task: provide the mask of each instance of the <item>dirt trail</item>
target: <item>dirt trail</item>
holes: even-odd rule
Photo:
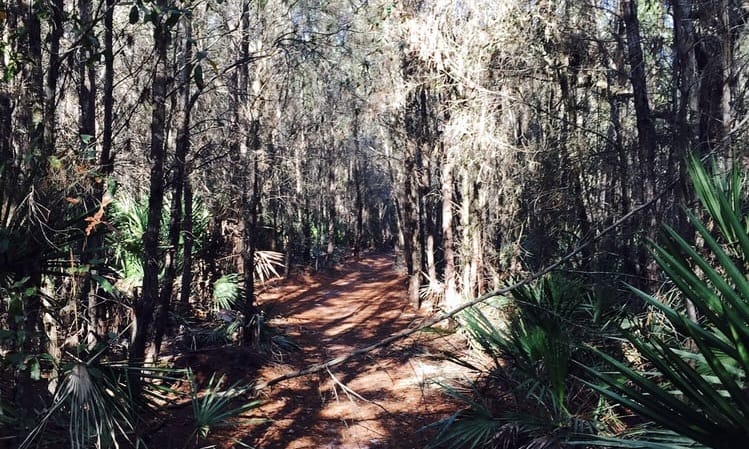
[[[455,410],[455,406],[427,381],[452,370],[449,365],[431,360],[428,356],[451,344],[445,339],[434,334],[417,333],[415,336],[320,374],[285,381],[264,392],[265,405],[254,415],[271,419],[271,423],[234,430],[233,437],[262,449],[343,448],[373,449],[378,448],[411,449],[423,447],[429,436],[417,430]],[[408,306],[405,278],[393,271],[391,255],[374,255],[355,262],[348,262],[325,274],[306,274],[267,289],[259,298],[261,305],[271,310],[272,325],[284,329],[301,348],[300,352],[286,354],[282,362],[259,367],[258,381],[268,380],[289,371],[302,369],[375,342],[409,326],[415,326],[425,317]]]

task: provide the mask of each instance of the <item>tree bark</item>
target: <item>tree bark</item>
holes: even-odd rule
[[[354,108],[353,134],[355,149],[353,161],[353,179],[355,191],[355,196],[354,200],[355,204],[355,215],[356,219],[355,223],[354,250],[355,257],[358,261],[362,249],[363,229],[363,211],[364,205],[362,195],[362,180],[361,165],[362,165],[360,153],[361,154],[359,128],[359,116],[360,112],[358,108]]]
[[[93,152],[96,148],[96,97],[97,93],[96,78],[96,66],[93,62],[93,51],[88,46],[89,39],[83,38],[79,52],[78,71],[79,133],[79,138],[85,150]],[[88,327],[87,333],[99,339],[106,333],[104,321],[104,315],[101,306],[105,302],[100,302],[103,293],[92,279],[92,274],[101,267],[91,266],[83,281],[80,292],[80,303],[87,305]],[[104,236],[100,230],[94,230],[84,243],[81,254],[81,265],[87,265],[96,260],[103,260],[104,254],[103,248]],[[94,185],[91,199],[102,205],[106,188],[106,181],[104,177],[109,174],[109,150],[111,146],[110,142],[105,152],[103,148],[99,158],[98,172],[102,175],[102,179]],[[89,33],[93,33],[92,4],[91,0],[84,0],[79,3],[79,15],[82,27]],[[110,140],[111,138],[111,123],[110,126]]]
[[[144,273],[141,297],[134,302],[134,317],[129,359],[131,365],[140,366],[145,362],[145,351],[153,320],[153,313],[159,297],[159,274],[161,266],[161,257],[159,249],[159,240],[164,198],[164,180],[166,116],[166,96],[169,83],[168,78],[167,53],[172,35],[161,17],[154,26],[154,42],[156,59],[151,88],[152,108],[150,132],[151,136],[149,153],[150,167],[147,227],[144,236]],[[168,9],[168,0],[158,0],[157,6],[162,13]],[[139,393],[139,379],[134,377],[134,386]]]
[[[194,245],[193,224],[192,218],[193,214],[193,194],[189,174],[186,174],[183,186],[184,190],[184,217],[182,225],[182,233],[184,242],[183,249],[183,261],[181,282],[180,295],[180,302],[185,308],[189,304],[192,287],[192,253]]]
[[[637,126],[639,148],[637,153],[641,179],[633,179],[634,182],[640,182],[642,186],[641,196],[637,198],[640,204],[648,203],[655,198],[656,188],[656,173],[655,169],[657,144],[655,126],[649,103],[644,58],[642,50],[639,21],[637,14],[637,0],[623,0],[622,5],[622,16],[626,31],[628,55],[628,60],[630,67],[630,81],[632,85]],[[639,250],[637,273],[650,284],[657,281],[655,268],[646,251]],[[657,218],[656,205],[652,205],[643,212],[643,217],[639,222],[645,236],[654,240],[657,228]]]
[[[733,61],[733,33],[731,29],[730,8],[728,0],[698,0],[699,23],[702,33],[695,42],[695,59],[700,77],[699,88],[699,148],[701,156],[711,152],[728,148],[728,134],[731,118],[731,76]],[[727,156],[727,152],[718,156]]]
[[[402,217],[403,249],[403,255],[408,277],[408,289],[410,302],[414,308],[420,308],[420,303],[419,293],[420,279],[418,249],[418,228],[417,211],[415,207],[417,203],[417,187],[413,185],[412,180],[414,169],[414,161],[413,156],[409,153],[404,156],[404,179],[402,187],[403,191],[403,200],[401,204],[403,212]]]
[[[244,231],[243,239],[245,248],[243,255],[245,259],[243,276],[244,282],[244,298],[242,312],[244,316],[244,343],[251,343],[259,337],[258,333],[259,329],[253,326],[258,324],[257,317],[260,311],[257,307],[255,293],[255,257],[257,241],[256,236],[256,231],[258,227],[258,207],[260,191],[258,168],[258,153],[261,147],[260,132],[260,123],[259,119],[253,119],[250,126],[249,143],[250,151],[248,165],[252,175],[251,185],[245,187],[245,193],[249,189],[249,195],[244,193],[243,203],[245,207],[243,218],[245,222],[243,227]]]
[[[359,165],[360,163],[358,159],[354,161],[354,171],[353,175],[355,188],[355,212],[356,220],[355,224],[354,253],[355,257],[358,261],[362,249],[363,227],[363,203],[361,182],[361,171]]]
[[[60,48],[60,44],[64,31],[64,4],[63,0],[54,0],[49,3],[51,22],[51,26],[47,40],[49,48],[46,83],[43,90],[44,94],[44,123],[43,152],[42,154],[45,159],[55,154],[57,125],[57,97],[58,91],[57,87],[60,76],[60,67],[61,63]],[[38,63],[42,64],[41,59]]]
[[[0,83],[0,164],[2,177],[0,179],[0,186],[6,194],[13,191],[10,189],[17,179],[14,156],[13,133],[13,97],[16,93],[16,84],[12,79],[5,82]],[[17,29],[17,15],[14,10],[14,5],[9,5],[5,11],[6,15],[5,20],[0,22],[0,35],[4,36],[12,30]],[[4,75],[9,68],[6,64],[6,58],[0,56],[0,75]],[[16,49],[11,47],[10,51],[16,51]]]
[[[622,2],[623,8],[623,18],[626,30],[628,54],[628,59],[630,66],[630,79],[633,88],[635,109],[638,134],[639,152],[644,184],[644,202],[652,199],[655,193],[655,173],[656,133],[649,102],[644,58],[642,50],[639,22],[637,15],[637,0],[625,0]]]
[[[671,170],[679,175],[679,181],[675,189],[674,202],[674,210],[690,203],[692,196],[687,174],[687,154],[696,149],[692,120],[699,107],[699,79],[696,62],[695,49],[697,38],[692,15],[692,0],[674,0],[673,5],[674,26],[673,30],[674,48],[676,57],[673,66],[673,77],[674,93],[672,103],[672,107],[674,111],[674,128],[670,160]],[[687,215],[678,212],[675,216],[676,223],[674,227],[678,233],[689,240],[690,228]],[[691,305],[690,315],[696,318],[696,312]]]
[[[180,114],[180,120],[173,165],[170,174],[170,181],[172,193],[167,247],[164,253],[164,274],[155,317],[154,328],[153,353],[157,358],[160,352],[162,340],[168,323],[168,317],[173,290],[173,286],[177,276],[177,266],[176,262],[183,221],[183,196],[186,173],[185,168],[186,160],[191,148],[191,137],[190,133],[192,108],[197,100],[199,91],[193,95],[191,87],[191,78],[193,69],[192,56],[192,26],[190,17],[183,17],[184,35],[182,85],[182,102]]]
[[[455,309],[460,305],[460,298],[457,290],[457,286],[454,245],[453,217],[454,185],[453,171],[454,169],[454,159],[450,150],[445,151],[444,160],[442,164],[441,178],[442,184],[442,235],[443,239],[445,263],[444,268],[444,278],[445,288],[444,295],[445,309],[448,311]]]

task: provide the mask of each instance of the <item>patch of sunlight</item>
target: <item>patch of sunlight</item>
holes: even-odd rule
[[[430,362],[426,363],[420,360],[411,363],[413,375],[400,380],[395,384],[399,387],[412,386],[429,389],[439,389],[439,383],[449,382],[458,379],[464,379],[466,376],[466,369],[455,364],[446,361],[440,362]]]

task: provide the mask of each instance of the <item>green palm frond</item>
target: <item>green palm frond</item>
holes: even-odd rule
[[[211,430],[219,427],[232,426],[231,420],[248,411],[261,406],[261,400],[248,400],[244,398],[253,391],[252,385],[238,382],[226,388],[222,388],[224,377],[216,378],[215,372],[211,377],[205,391],[201,394],[193,387],[191,392],[195,429],[194,434],[205,439]],[[253,420],[253,422],[261,422],[261,420]]]
[[[602,435],[592,436],[588,436],[588,440],[582,439],[568,444],[575,446],[589,447],[602,446],[608,448],[637,449],[705,449],[705,446],[699,444],[688,438],[668,430],[650,428],[646,426],[634,430],[628,431],[616,438],[608,437]]]
[[[111,447],[117,441],[126,441],[134,445],[142,443],[136,427],[144,414],[154,413],[167,396],[172,397],[181,394],[168,386],[184,381],[187,374],[185,370],[149,366],[139,367],[131,367],[124,364],[101,364],[94,362],[95,356],[90,362],[76,362],[63,372],[62,379],[51,404],[39,421],[18,448],[21,449],[30,448],[44,434],[48,424],[55,419],[65,419],[68,423],[69,438],[72,449],[105,448]],[[135,398],[129,384],[130,374],[134,369],[143,380],[143,398]]]
[[[730,181],[723,183],[708,175],[707,170],[695,159],[691,160],[690,172],[695,188],[717,232],[711,232],[706,224],[690,213],[689,218],[704,245],[704,250],[699,251],[672,229],[666,227],[663,246],[653,245],[653,253],[658,263],[683,296],[692,302],[699,315],[698,322],[693,321],[677,309],[641,291],[633,289],[639,297],[663,314],[677,335],[685,337],[692,347],[677,346],[678,340],[665,340],[653,335],[628,332],[629,340],[651,367],[651,372],[642,372],[600,351],[595,351],[612,371],[586,367],[599,384],[589,384],[608,399],[625,406],[694,444],[720,449],[742,447],[749,438],[749,397],[746,393],[749,367],[749,286],[746,276],[749,253],[749,237],[746,232],[747,220],[741,211],[741,195],[735,191],[741,186],[736,173],[732,174]]]
[[[143,260],[144,249],[143,244],[143,239],[147,226],[148,218],[147,214],[148,210],[147,204],[143,201],[125,196],[116,201],[113,205],[112,225],[116,231],[110,235],[109,244],[113,250],[115,266],[121,279],[120,284],[123,290],[128,290],[141,285],[144,273]]]
[[[197,254],[204,248],[209,239],[209,228],[211,220],[211,213],[201,195],[195,195],[193,198],[192,213],[191,215],[193,246],[193,253]]]
[[[241,299],[244,293],[240,275],[236,273],[230,273],[222,276],[215,281],[213,287],[213,295],[212,295],[214,310],[224,309],[229,310],[235,308]]]
[[[469,392],[464,392],[450,385],[440,384],[444,392],[459,402],[465,404],[465,408],[441,420],[427,426],[422,430],[437,429],[437,433],[426,448],[469,449],[483,447],[488,442],[495,438],[502,424],[493,414],[489,407],[483,403],[476,384],[471,383]]]
[[[589,419],[577,415],[578,405],[571,407],[572,399],[586,404],[588,400],[576,395],[581,389],[580,383],[573,385],[570,380],[571,359],[577,348],[592,331],[589,325],[581,326],[581,322],[591,323],[594,315],[601,316],[600,311],[591,306],[591,297],[582,284],[552,274],[532,285],[522,287],[499,303],[505,322],[492,319],[477,308],[468,309],[459,315],[461,326],[475,346],[493,360],[494,366],[479,379],[487,384],[481,389],[475,384],[466,392],[450,387],[442,387],[455,399],[465,404],[465,409],[450,417],[434,424],[440,430],[432,442],[433,447],[464,448],[478,447],[539,449],[558,448],[568,436],[576,433],[591,434],[597,432],[597,425]]]

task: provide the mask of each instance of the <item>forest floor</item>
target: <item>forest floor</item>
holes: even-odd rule
[[[432,434],[421,428],[454,412],[458,405],[442,393],[435,382],[465,376],[458,367],[435,356],[446,350],[463,351],[465,344],[460,335],[434,331],[417,333],[408,338],[317,374],[285,380],[260,392],[263,405],[251,413],[251,418],[267,419],[261,425],[247,420],[238,422],[236,427],[217,431],[200,447],[252,447],[266,449],[324,448],[329,449],[414,449],[424,447]],[[199,381],[205,382],[213,371],[225,373],[229,381],[253,378],[259,383],[289,372],[304,369],[369,345],[404,329],[416,326],[427,317],[426,313],[414,310],[408,303],[405,277],[395,271],[391,255],[379,254],[348,261],[330,270],[304,273],[266,285],[259,296],[259,303],[266,312],[271,327],[289,337],[300,347],[299,351],[279,352],[261,357],[246,349],[237,347],[222,347],[185,354],[180,364],[190,365]],[[171,425],[166,439],[181,432]]]

